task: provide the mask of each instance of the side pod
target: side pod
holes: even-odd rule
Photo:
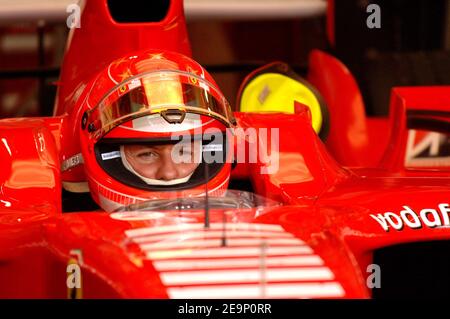
[[[61,189],[59,147],[59,130],[61,126],[61,118],[55,118],[49,119],[39,118],[19,119],[0,120],[0,164],[2,168],[0,174],[0,198],[4,207],[1,214],[7,214],[9,209],[14,210],[20,209],[27,210],[34,210],[49,215],[61,212]]]

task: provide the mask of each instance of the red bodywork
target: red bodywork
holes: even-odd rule
[[[314,132],[305,114],[259,114],[235,113],[239,128],[275,128],[279,130],[279,168],[269,174],[261,174],[264,163],[237,164],[231,179],[249,179],[256,194],[281,202],[283,206],[223,211],[211,210],[211,227],[204,229],[204,211],[150,213],[136,221],[102,211],[62,213],[61,194],[61,162],[65,153],[61,145],[75,145],[71,116],[80,115],[71,111],[78,87],[84,85],[109,62],[134,50],[151,49],[171,50],[190,54],[181,1],[173,1],[167,17],[162,23],[118,25],[107,14],[105,1],[87,1],[81,28],[72,34],[62,73],[54,117],[0,120],[0,186],[0,297],[66,298],[68,293],[66,283],[68,262],[75,257],[82,270],[82,294],[84,298],[121,297],[127,298],[282,297],[368,298],[372,291],[366,286],[367,268],[376,249],[400,243],[450,239],[448,224],[450,181],[449,171],[444,166],[431,169],[406,169],[404,163],[408,130],[406,126],[408,110],[425,111],[423,117],[436,117],[425,112],[431,110],[445,111],[438,116],[441,122],[448,121],[443,114],[450,110],[450,87],[431,88],[399,88],[393,90],[390,120],[370,120],[365,117],[359,92],[351,75],[338,61],[322,52],[312,52],[309,78],[328,102],[331,122],[329,138],[324,145]],[[426,214],[419,216],[420,227],[399,217],[405,205],[418,213],[425,208],[439,213],[440,225]],[[229,241],[225,248],[219,243],[225,229]],[[352,169],[341,165],[365,167]]]

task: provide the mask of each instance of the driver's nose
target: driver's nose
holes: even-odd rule
[[[177,179],[179,174],[178,175],[177,164],[173,162],[171,156],[166,156],[162,159],[161,164],[156,172],[155,177],[157,179],[167,181],[175,179]]]

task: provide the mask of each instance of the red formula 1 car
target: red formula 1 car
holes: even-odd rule
[[[258,112],[242,103],[241,112],[220,113],[210,105],[197,115],[219,114],[207,123],[222,123],[231,117],[234,132],[257,130],[254,136],[235,134],[232,149],[235,154],[256,145],[258,154],[272,146],[270,156],[255,156],[253,160],[238,161],[231,173],[230,189],[212,193],[223,185],[214,180],[222,175],[205,169],[206,183],[193,188],[206,196],[183,196],[184,190],[176,192],[176,196],[136,198],[141,195],[126,196],[132,189],[122,183],[119,190],[113,188],[120,176],[107,170],[109,161],[117,159],[123,149],[109,149],[117,137],[117,126],[132,135],[121,121],[119,126],[112,125],[124,117],[123,109],[111,107],[124,96],[130,97],[126,106],[135,111],[132,122],[143,118],[135,106],[142,106],[136,90],[146,90],[147,98],[159,99],[152,81],[155,69],[159,76],[175,75],[167,63],[175,61],[186,71],[176,73],[193,97],[197,96],[194,89],[208,87],[208,99],[219,101],[213,81],[187,57],[190,53],[181,1],[173,1],[154,22],[131,21],[125,10],[112,9],[105,1],[86,1],[80,28],[72,30],[64,63],[53,117],[0,120],[0,206],[0,297],[5,298],[310,298],[355,298],[421,296],[447,296],[449,280],[450,214],[449,135],[450,87],[397,88],[392,91],[391,118],[374,120],[365,118],[355,82],[342,64],[323,52],[312,52],[308,79],[317,89],[310,89],[321,106],[298,100],[289,112]],[[158,114],[172,124],[189,120],[185,107]],[[122,203],[106,211],[91,203],[85,182],[98,203]],[[258,96],[263,102],[273,89],[269,78]],[[282,68],[276,72],[307,85]],[[328,125],[327,136],[315,133]],[[241,92],[241,102],[246,101],[244,88]],[[100,153],[94,161],[86,156]],[[215,143],[208,151],[219,151]],[[233,185],[239,185],[240,190],[232,190]],[[248,84],[261,85],[249,79]],[[169,91],[157,91],[162,96]]]

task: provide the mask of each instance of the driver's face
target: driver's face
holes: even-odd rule
[[[147,178],[168,181],[185,177],[193,173],[199,164],[196,160],[199,154],[201,145],[199,141],[195,141],[190,143],[167,144],[161,145],[140,145],[136,144],[128,145],[124,145],[124,151],[126,158],[129,163],[137,173]]]

